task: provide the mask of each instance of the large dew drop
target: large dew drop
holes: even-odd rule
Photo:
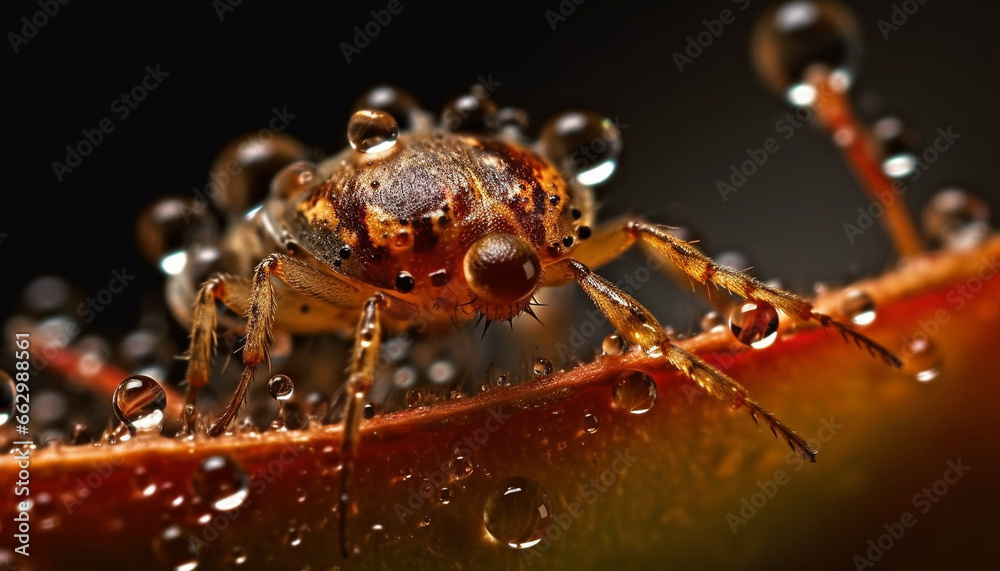
[[[349,142],[353,149],[363,153],[377,153],[386,151],[396,143],[399,133],[397,121],[388,113],[376,110],[359,110],[349,120],[347,133]]]
[[[163,389],[156,381],[149,377],[141,375],[134,375],[123,380],[116,389],[112,398],[114,411],[123,424],[133,433],[137,435],[154,434],[159,433],[162,428],[164,412],[167,402],[166,395]]]
[[[214,509],[220,511],[228,511],[236,509],[244,503],[249,493],[248,482],[248,477],[245,471],[237,461],[226,455],[214,455],[205,459],[200,465],[194,476],[193,482],[196,493],[209,505]]]
[[[922,223],[924,233],[934,245],[953,250],[963,250],[972,248],[980,244],[990,233],[990,209],[986,202],[974,195],[964,190],[956,188],[949,188],[936,193],[923,210]]]
[[[193,571],[199,567],[199,544],[195,536],[177,526],[170,526],[154,539],[153,546],[158,558],[163,565],[174,571]]]
[[[280,403],[284,403],[292,397],[294,393],[294,383],[289,377],[283,374],[279,374],[273,376],[269,381],[267,387],[271,397]]]
[[[515,477],[504,480],[487,498],[483,511],[484,522],[487,530],[497,541],[516,549],[527,549],[539,543],[552,521],[552,509],[548,494],[537,481],[524,477]]]
[[[768,303],[761,301],[746,301],[735,308],[730,316],[730,329],[739,342],[757,349],[762,349],[770,346],[776,339],[779,320],[777,310]]]
[[[608,180],[615,171],[622,148],[621,132],[613,120],[590,111],[570,111],[552,118],[543,126],[540,136],[541,149],[565,174],[573,176],[582,184],[590,186],[598,185]]]
[[[643,414],[649,411],[655,403],[657,396],[657,386],[651,377],[644,372],[636,370],[624,373],[617,380],[612,391],[613,397],[618,406],[634,414]]]
[[[811,70],[824,69],[836,87],[846,90],[856,73],[862,49],[862,41],[857,23],[853,15],[845,6],[831,0],[786,2],[766,10],[755,25],[751,42],[753,60],[758,73],[767,85],[776,92],[788,98],[791,103],[802,106],[811,105],[816,97],[816,91],[806,78]]]

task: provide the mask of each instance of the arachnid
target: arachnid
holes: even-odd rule
[[[591,184],[608,178],[621,140],[610,121],[591,113],[569,112],[549,122],[535,145],[521,134],[522,112],[497,108],[480,87],[450,103],[438,125],[403,92],[383,86],[367,93],[347,126],[349,148],[316,164],[307,161],[305,149],[285,136],[229,149],[242,168],[221,187],[214,199],[224,209],[243,211],[251,166],[286,163],[273,179],[267,199],[231,224],[221,243],[223,269],[198,286],[187,272],[179,272],[168,285],[174,310],[190,327],[188,412],[193,411],[198,391],[209,382],[218,316],[217,300],[246,318],[243,369],[235,394],[208,432],[214,436],[225,432],[237,415],[258,368],[266,361],[268,342],[276,329],[297,333],[337,331],[355,338],[346,386],[341,513],[347,513],[351,460],[359,444],[359,430],[384,332],[416,328],[428,335],[479,318],[489,322],[533,315],[531,301],[540,288],[577,283],[633,350],[660,356],[712,394],[734,407],[744,406],[756,421],[759,417],[800,455],[814,461],[815,454],[806,441],[751,399],[740,383],[672,343],[653,314],[594,270],[636,244],[664,258],[697,282],[712,284],[799,320],[812,320],[833,328],[896,366],[898,359],[873,341],[813,309],[808,301],[714,262],[661,226],[638,219],[597,224]],[[596,136],[605,139],[607,153],[582,160],[576,149]],[[341,547],[347,553],[344,527]]]

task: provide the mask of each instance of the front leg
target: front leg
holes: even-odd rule
[[[711,394],[726,402],[734,408],[744,405],[755,422],[761,418],[776,437],[781,436],[797,454],[814,462],[816,453],[806,441],[794,431],[783,425],[779,419],[750,398],[747,390],[739,383],[694,355],[671,343],[660,324],[651,313],[635,300],[608,280],[594,273],[585,265],[575,260],[565,260],[565,270],[571,272],[579,284],[598,309],[605,315],[622,337],[649,354],[663,356],[669,363]]]
[[[338,500],[340,524],[340,543],[342,554],[345,558],[349,556],[347,541],[347,518],[350,505],[350,487],[354,457],[360,441],[360,425],[367,400],[373,382],[381,344],[380,305],[385,304],[385,299],[381,294],[377,294],[365,302],[357,328],[349,375],[346,387],[346,406],[342,421],[342,443],[341,447],[342,463],[340,494]]]

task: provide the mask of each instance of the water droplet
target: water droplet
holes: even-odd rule
[[[275,197],[283,199],[298,195],[311,188],[316,180],[317,165],[306,161],[297,161],[287,166],[276,174],[271,183],[271,194]]]
[[[14,412],[15,396],[16,394],[15,385],[11,377],[5,371],[0,371],[0,426],[5,425],[12,417]]]
[[[521,136],[527,129],[529,120],[528,115],[523,109],[513,108],[501,108],[497,113],[496,123],[496,127],[499,132],[508,136],[517,137]]]
[[[485,524],[488,531],[495,539],[508,546],[519,549],[527,549],[539,543],[552,520],[551,503],[548,494],[537,481],[524,477],[514,477],[503,481],[497,489],[489,495],[485,503],[483,513]]]
[[[599,427],[599,421],[596,416],[590,413],[584,415],[583,421],[584,429],[587,433],[593,434],[597,432]]]
[[[294,383],[288,376],[281,374],[273,376],[268,382],[267,388],[271,397],[280,403],[288,401],[294,395]]]
[[[385,112],[377,110],[361,110],[354,113],[348,122],[348,139],[353,149],[365,153],[378,153],[388,150],[396,143],[399,133],[398,125],[393,116]]]
[[[827,69],[838,88],[846,89],[852,81],[860,61],[862,42],[856,19],[849,10],[837,2],[820,0],[816,1],[793,1],[774,6],[764,11],[754,26],[751,44],[754,64],[759,75],[770,88],[789,99],[794,105],[810,105],[816,97],[815,89],[807,81],[808,72],[815,66]]]
[[[703,332],[710,332],[720,330],[725,326],[725,321],[718,311],[709,311],[702,319],[700,324]]]
[[[127,378],[120,383],[113,394],[112,400],[115,413],[130,432],[137,435],[156,434],[162,429],[163,417],[167,402],[166,395],[161,386],[149,376],[136,375]]]
[[[602,350],[605,355],[619,356],[628,351],[628,345],[620,335],[616,333],[613,333],[604,338],[602,345]]]
[[[154,550],[162,563],[174,571],[194,571],[198,566],[199,539],[178,526],[170,526],[154,539]]]
[[[923,210],[922,223],[925,234],[933,244],[954,250],[968,249],[976,246],[982,242],[990,232],[990,209],[986,202],[969,192],[956,188],[949,188],[936,193]]]
[[[398,120],[404,129],[418,128],[420,123],[429,123],[430,119],[425,112],[421,110],[418,101],[408,92],[399,88],[387,85],[380,85],[372,88],[362,94],[356,101],[353,107],[353,111],[364,110],[378,110],[388,113]]]
[[[231,553],[231,559],[233,564],[238,566],[246,563],[248,559],[247,551],[241,546],[233,546]]]
[[[655,403],[657,395],[657,386],[651,377],[644,372],[636,370],[624,373],[617,380],[612,391],[614,399],[618,406],[634,414],[643,414],[649,411]]]
[[[430,525],[432,520],[430,516],[425,516],[421,521],[419,525],[421,526],[419,527],[426,527]]]
[[[861,289],[853,288],[845,292],[840,302],[840,309],[841,313],[849,318],[854,325],[863,326],[871,324],[876,319],[876,307],[874,302],[867,292]]]
[[[770,346],[776,340],[779,321],[777,310],[768,303],[761,301],[745,301],[733,310],[729,320],[730,328],[737,340],[744,344],[757,349],[762,349]]]
[[[935,344],[929,339],[924,336],[916,336],[902,347],[901,354],[904,362],[903,371],[914,376],[919,382],[928,382],[934,380],[940,375],[943,359]]]
[[[482,132],[495,130],[497,123],[497,105],[489,99],[472,94],[466,94],[456,98],[447,104],[442,113],[442,126],[449,131],[469,131]]]
[[[443,359],[434,362],[429,366],[427,372],[428,378],[432,383],[444,385],[449,383],[454,379],[456,372],[455,365],[449,360]]]
[[[217,511],[228,511],[236,509],[243,504],[249,494],[248,477],[242,466],[234,459],[226,455],[214,455],[203,460],[194,476],[193,483],[196,493]]]
[[[418,379],[417,371],[412,366],[403,366],[396,370],[393,376],[393,382],[395,387],[402,389],[406,389],[415,385]]]
[[[363,419],[369,420],[375,417],[379,411],[378,405],[372,403],[368,403],[364,405],[363,414]]]
[[[73,305],[74,289],[69,282],[62,278],[55,276],[43,276],[33,280],[25,287],[22,297],[26,309],[36,315],[45,315],[69,308]]]
[[[448,505],[451,501],[453,496],[453,491],[449,488],[445,487],[438,491],[437,499],[440,503],[444,505]]]
[[[534,361],[533,367],[533,371],[536,376],[545,376],[551,374],[553,370],[553,365],[548,359],[544,358],[539,358]]]
[[[205,202],[197,203],[190,197],[165,197],[147,206],[138,216],[136,226],[136,239],[141,254],[150,264],[158,264],[163,257],[172,252],[183,251],[186,246],[186,237],[195,227],[191,227],[192,217],[199,217],[199,223],[206,224],[207,220],[201,220],[208,211]]]
[[[623,144],[620,130],[612,119],[590,111],[570,111],[553,117],[543,126],[540,136],[540,142],[543,153],[559,166],[563,172],[573,176],[582,184],[589,186],[599,185],[609,179],[616,169]]]
[[[405,401],[407,408],[419,406],[423,403],[423,393],[418,389],[410,389],[406,394]]]
[[[918,158],[915,153],[919,152],[921,143],[920,138],[913,127],[896,117],[888,116],[876,121],[872,128],[872,133],[879,148],[879,153],[882,158],[882,170],[887,176],[895,178],[906,178],[913,174],[918,165]]]
[[[297,526],[292,525],[286,532],[285,541],[288,546],[295,547],[301,545],[302,541],[302,534],[301,529]]]
[[[470,457],[461,453],[456,450],[454,458],[450,459],[448,464],[449,472],[457,480],[463,479],[471,475],[474,471],[474,466]]]

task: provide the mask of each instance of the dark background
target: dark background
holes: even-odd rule
[[[753,1],[744,13],[732,2],[676,2],[655,8],[586,1],[552,31],[544,10],[559,8],[555,0],[528,7],[410,2],[348,65],[338,46],[387,2],[351,3],[319,9],[312,3],[283,2],[280,6],[246,1],[219,17],[210,1],[182,7],[69,3],[14,54],[8,41],[1,50],[5,75],[3,205],[0,214],[0,255],[5,263],[0,295],[0,315],[7,315],[16,292],[32,277],[45,272],[67,275],[87,293],[105,287],[112,268],[124,267],[140,276],[99,318],[109,324],[129,317],[143,290],[157,285],[158,275],[137,256],[133,236],[134,216],[153,196],[203,187],[210,162],[220,147],[238,134],[265,127],[275,106],[294,113],[288,132],[314,146],[334,151],[344,145],[349,106],[362,89],[380,81],[404,86],[433,111],[484,74],[502,83],[493,96],[501,104],[526,108],[536,131],[547,116],[570,105],[600,110],[625,122],[623,159],[614,180],[602,189],[606,217],[631,211],[661,222],[692,226],[710,254],[735,247],[747,253],[761,278],[781,277],[792,290],[809,291],[816,280],[842,282],[851,275],[878,273],[892,261],[881,230],[868,231],[851,246],[841,225],[857,220],[857,208],[870,203],[821,131],[805,127],[785,142],[773,125],[789,108],[759,83],[749,63],[748,32],[765,3]],[[1000,164],[997,160],[998,43],[997,8],[989,2],[927,3],[884,42],[876,23],[891,16],[891,3],[852,4],[867,45],[855,92],[868,107],[902,114],[925,134],[951,125],[962,137],[904,196],[912,211],[944,184],[962,184],[986,196],[997,209]],[[782,148],[735,194],[724,203],[714,185],[768,137],[777,136]],[[112,117],[117,128],[60,184],[50,166],[104,117]],[[724,8],[736,10],[736,20],[680,74],[670,57]],[[145,66],[158,64],[171,75],[123,121],[110,110],[111,102],[142,80]],[[681,330],[695,326],[699,310],[673,295],[639,297]],[[39,10],[35,2],[4,3],[1,30],[20,33],[21,19]],[[640,258],[634,256],[605,270],[615,280],[632,270]]]

